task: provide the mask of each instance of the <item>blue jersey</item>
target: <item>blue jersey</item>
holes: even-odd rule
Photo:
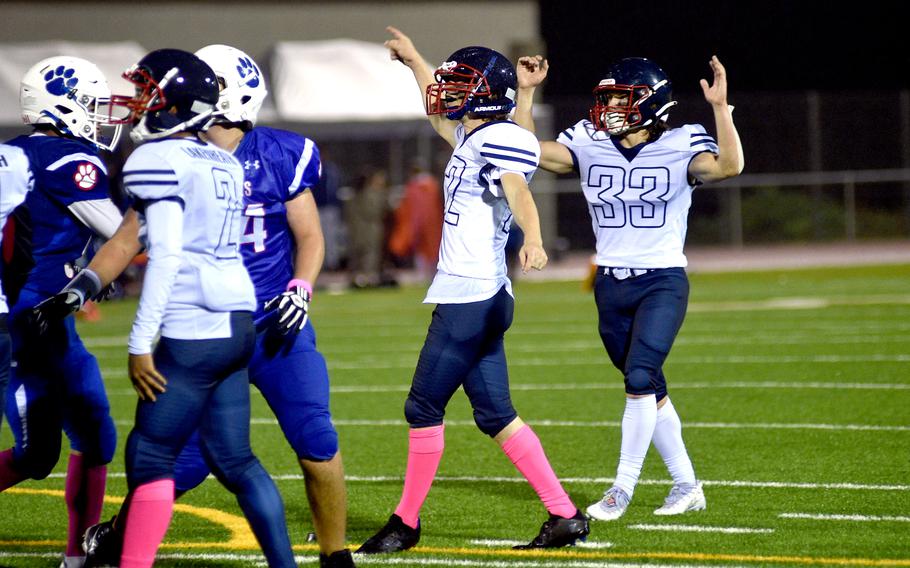
[[[18,305],[14,311],[20,311],[57,292],[68,283],[72,274],[68,274],[67,265],[82,256],[94,233],[69,211],[68,206],[80,201],[109,199],[107,170],[96,149],[89,142],[53,136],[35,134],[19,136],[7,144],[20,147],[28,156],[34,175],[34,189],[10,219],[13,242],[13,254],[4,259],[3,286],[12,306],[24,291],[22,299],[26,305]]]
[[[318,149],[312,141],[295,133],[264,127],[256,127],[244,136],[234,155],[244,168],[244,208],[245,224],[241,241],[241,250],[244,262],[255,287],[257,302],[256,320],[263,318],[262,307],[265,302],[283,292],[294,274],[295,243],[289,228],[285,203],[317,184],[321,173],[321,163]]]

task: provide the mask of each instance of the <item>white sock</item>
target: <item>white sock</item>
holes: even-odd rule
[[[680,419],[671,401],[667,398],[665,404],[657,410],[657,418],[656,425],[653,435],[653,443],[663,459],[675,484],[696,484],[696,478],[693,466],[687,452],[681,433],[682,428]]]
[[[64,560],[62,566],[65,568],[82,568],[84,565],[86,560],[85,556],[64,556]]]
[[[622,437],[620,457],[615,484],[631,497],[640,475],[644,460],[654,432],[657,417],[656,398],[654,394],[639,398],[627,398],[622,421]]]

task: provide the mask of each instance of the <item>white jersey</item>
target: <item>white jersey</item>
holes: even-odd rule
[[[583,120],[560,134],[557,140],[572,152],[579,174],[596,238],[596,265],[623,268],[656,268],[685,267],[688,263],[683,251],[687,228],[687,217],[694,185],[690,181],[688,169],[693,158],[703,152],[718,153],[717,143],[700,124],[687,125],[667,131],[659,139],[632,150],[624,149],[606,133],[595,131],[588,120]]]
[[[500,178],[504,173],[517,173],[530,180],[539,163],[540,146],[533,134],[510,121],[483,123],[466,135],[462,124],[457,125],[455,131],[455,149],[445,171],[444,220],[437,274],[428,291],[425,303],[467,303],[485,300],[493,296],[505,285],[511,295],[511,284],[507,275],[505,247],[513,217],[502,189]]]
[[[134,207],[140,214],[140,238],[148,249],[149,260],[138,310],[129,341],[129,352],[135,354],[149,353],[156,333],[175,339],[206,339],[231,337],[230,311],[254,311],[256,306],[253,286],[239,252],[242,224],[243,168],[231,154],[194,138],[173,138],[142,145],[135,150],[124,166],[124,184],[134,199]]]
[[[24,201],[28,192],[33,189],[34,181],[28,159],[21,148],[0,143],[0,243],[2,243],[3,230],[7,219],[14,209]],[[0,313],[5,313],[9,310],[0,285]]]

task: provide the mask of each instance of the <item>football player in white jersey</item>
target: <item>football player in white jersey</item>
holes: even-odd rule
[[[28,192],[32,190],[34,181],[27,156],[22,149],[4,144],[0,144],[0,245],[2,245],[4,227],[11,212],[24,201]],[[7,323],[8,306],[0,282],[0,411],[5,407],[5,394],[9,378],[9,369],[11,353],[11,346]]]
[[[443,418],[447,403],[458,388],[463,387],[474,410],[475,421],[480,430],[494,439],[537,492],[550,515],[533,541],[521,548],[564,547],[589,534],[587,520],[571,501],[550,466],[537,436],[518,416],[511,403],[503,340],[512,320],[514,305],[504,251],[512,216],[526,235],[518,257],[523,270],[542,269],[546,263],[537,210],[527,184],[538,164],[539,146],[533,135],[509,120],[517,86],[514,66],[501,54],[485,47],[467,47],[454,52],[434,74],[407,36],[390,26],[391,39],[386,42],[392,56],[410,68],[425,98],[426,110],[433,128],[455,149],[445,171],[445,216],[437,273],[423,302],[437,304],[417,365],[404,413],[410,426],[408,461],[401,501],[385,526],[358,549],[359,553],[386,553],[409,549],[418,542],[421,530],[419,512],[432,483],[443,452]]]
[[[596,262],[595,297],[598,310],[600,335],[613,364],[624,373],[626,396],[619,464],[615,482],[600,501],[586,508],[591,519],[614,520],[623,515],[633,495],[649,445],[654,442],[675,482],[663,505],[653,512],[658,515],[675,515],[706,508],[706,501],[681,435],[681,421],[669,398],[662,367],[685,316],[688,298],[687,262],[683,250],[692,191],[700,184],[719,181],[738,175],[744,167],[743,151],[727,100],[726,70],[717,58],[712,56],[713,84],[700,80],[704,95],[714,112],[717,142],[697,123],[672,129],[667,124],[669,109],[675,105],[666,73],[650,60],[630,57],[612,64],[594,91],[595,101],[588,120],[583,120],[559,134],[557,141],[541,142],[541,167],[556,173],[579,172],[596,238]],[[549,65],[539,56],[520,58],[517,122],[533,131],[531,111],[534,89],[545,79]]]
[[[139,396],[135,425],[127,440],[126,461],[129,501],[120,567],[150,566],[169,524],[174,502],[173,464],[190,435],[199,428],[203,452],[219,480],[236,495],[270,566],[295,567],[284,515],[284,506],[276,487],[251,450],[249,440],[249,386],[247,367],[256,337],[251,314],[256,308],[254,289],[239,252],[244,177],[241,164],[229,153],[200,139],[198,134],[210,124],[220,94],[215,73],[195,55],[177,49],[153,50],[123,75],[137,87],[135,97],[114,97],[111,103],[131,109],[132,137],[143,144],[134,151],[123,168],[124,184],[139,215],[139,233],[149,256],[139,307],[129,340],[129,375]],[[152,343],[159,330],[162,337],[153,351]]]

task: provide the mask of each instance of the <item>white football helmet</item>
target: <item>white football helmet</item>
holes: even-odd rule
[[[98,67],[85,59],[68,56],[55,56],[40,61],[26,72],[20,83],[20,104],[23,123],[31,125],[48,124],[62,134],[82,138],[105,150],[113,150],[119,141],[121,126],[110,124],[110,107],[111,91],[106,79]]]
[[[255,125],[259,112],[268,92],[265,83],[265,78],[254,60],[244,52],[231,46],[215,44],[201,48],[195,54],[213,69],[221,84],[221,89],[216,114],[222,122],[239,123],[248,122],[251,127]]]

